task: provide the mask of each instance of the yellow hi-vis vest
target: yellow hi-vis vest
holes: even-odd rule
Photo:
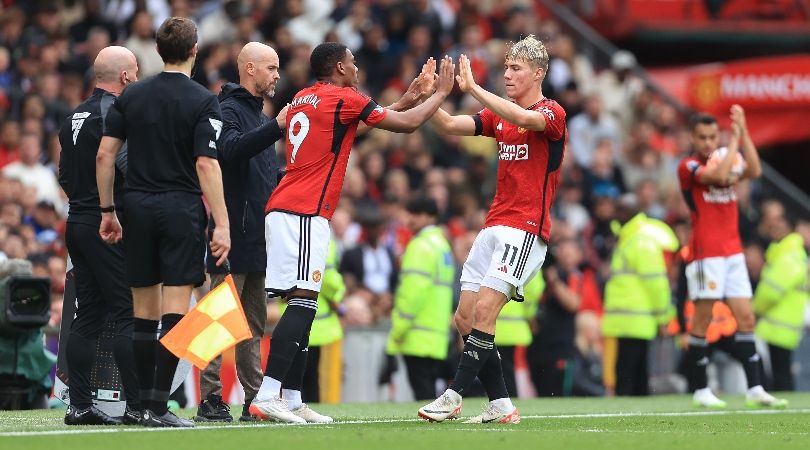
[[[529,323],[536,314],[539,306],[539,301],[545,288],[545,283],[540,270],[524,286],[524,302],[508,301],[501,311],[496,322],[495,343],[500,346],[528,346],[532,341],[532,334]]]
[[[423,229],[410,241],[403,254],[400,273],[400,283],[395,294],[387,352],[391,354],[399,354],[444,360],[447,356],[452,314],[453,284],[455,276],[455,266],[450,245],[444,235],[442,229],[436,226],[428,226]]]
[[[801,235],[793,232],[780,241],[770,244],[765,255],[765,265],[755,293],[753,305],[755,313],[759,316],[755,332],[761,338],[770,344],[783,348],[792,350],[797,347],[801,338],[804,320],[805,307],[808,300],[808,258]]]
[[[606,285],[604,297],[604,314],[602,324],[603,335],[607,337],[628,338],[651,340],[655,337],[659,326],[667,323],[674,314],[674,308],[671,303],[671,294],[663,251],[675,251],[678,247],[678,241],[672,230],[663,222],[649,218],[644,213],[639,213],[619,229],[619,237],[611,259],[611,275]]]

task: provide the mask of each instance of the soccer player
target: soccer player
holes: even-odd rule
[[[71,403],[64,420],[67,425],[136,424],[140,419],[140,406],[132,345],[133,309],[131,292],[126,283],[126,266],[123,244],[105,245],[98,233],[101,217],[97,186],[95,181],[96,157],[107,114],[116,97],[120,95],[129,83],[137,81],[138,66],[135,55],[124,47],[113,46],[101,49],[94,63],[96,86],[91,96],[74,110],[61,128],[59,134],[61,153],[59,164],[59,182],[68,197],[70,206],[66,229],[66,242],[72,262],[78,306],[67,343],[68,373]],[[102,330],[105,313],[114,324],[114,356],[123,385],[127,405],[122,419],[110,417],[93,405],[90,382],[97,347],[96,342]],[[113,199],[120,217],[123,213],[122,204],[126,150],[122,150],[116,165],[116,179]]]
[[[223,196],[222,174],[217,159],[217,142],[222,126],[220,108],[215,96],[189,78],[197,53],[197,29],[191,19],[172,17],[163,22],[156,35],[157,49],[165,64],[163,72],[128,87],[109,110],[97,158],[97,179],[102,217],[99,233],[106,242],[113,243],[121,239],[122,229],[114,213],[112,189],[115,175],[113,169],[114,160],[125,139],[128,145],[128,170],[125,184],[124,207],[127,212],[125,249],[128,281],[132,289],[134,313],[133,345],[140,387],[143,425],[155,427],[194,427],[193,423],[177,417],[167,409],[167,401],[178,358],[158,343],[157,331],[159,322],[161,337],[168,333],[187,312],[193,287],[201,285],[205,281],[206,215],[201,196],[206,197],[216,224],[210,246],[218,265],[224,263],[230,248],[229,220]]]
[[[322,283],[330,234],[329,222],[338,204],[350,152],[359,123],[396,132],[412,132],[434,114],[453,87],[453,64],[448,56],[441,63],[436,92],[419,105],[403,112],[383,107],[358,91],[358,71],[352,53],[344,44],[328,42],[316,46],[311,55],[310,64],[317,81],[314,85],[297,92],[287,113],[287,168],[285,176],[271,196],[266,207],[265,229],[267,246],[266,290],[286,295],[288,305],[273,332],[272,344],[262,385],[249,410],[252,414],[264,419],[292,423],[317,422],[331,422],[332,418],[312,412],[301,400],[301,385],[305,368],[309,334],[317,307],[317,297]],[[434,76],[432,67],[428,75],[432,81]]]
[[[245,402],[240,421],[255,420],[248,412],[249,404],[255,396],[262,380],[261,343],[267,316],[264,286],[266,255],[264,232],[264,207],[275,185],[278,171],[273,144],[283,136],[282,129],[285,125],[286,109],[282,109],[276,119],[268,119],[262,112],[264,98],[272,97],[279,78],[279,59],[275,49],[258,42],[250,42],[243,47],[237,59],[241,84],[226,83],[219,96],[223,119],[223,129],[219,144],[219,159],[222,169],[225,200],[231,223],[240,224],[230,232],[232,245],[229,255],[230,268],[252,334],[251,338],[236,345],[236,366],[239,379],[245,391]],[[233,421],[228,409],[221,396],[222,387],[220,379],[221,355],[212,361],[200,374],[201,402],[195,417],[195,421]],[[207,259],[212,288],[223,282],[226,275],[224,268],[216,266],[214,257]]]
[[[761,384],[762,364],[755,347],[754,332],[755,320],[751,304],[752,290],[743,252],[738,225],[738,213],[734,184],[742,179],[760,177],[761,169],[758,153],[749,135],[743,108],[734,104],[730,110],[732,133],[725,156],[717,162],[711,161],[713,152],[718,148],[719,128],[715,117],[702,113],[694,115],[690,122],[692,137],[693,153],[678,164],[678,176],[682,193],[691,210],[692,230],[689,244],[692,251],[686,269],[688,295],[695,303],[692,332],[689,337],[685,363],[697,387],[692,400],[697,407],[722,408],[727,404],[716,397],[708,386],[706,370],[709,361],[706,331],[712,319],[712,310],[714,301],[725,300],[739,325],[735,336],[734,357],[742,362],[748,384],[746,404],[751,407],[765,406],[784,407],[787,401],[775,398],[766,392]],[[741,147],[743,162],[739,161]]]
[[[439,398],[419,409],[418,415],[426,420],[441,421],[458,417],[462,407],[462,396],[478,375],[491,401],[472,422],[519,423],[519,413],[508,396],[502,372],[501,359],[494,344],[496,319],[501,309],[511,298],[522,301],[522,288],[540,268],[545,258],[551,227],[550,209],[558,182],[566,139],[565,112],[558,103],[543,96],[541,84],[548,70],[548,53],[543,43],[531,35],[510,45],[505,55],[504,78],[508,100],[487,91],[475,83],[468,58],[464,54],[459,57],[460,74],[456,77],[460,88],[486,107],[476,115],[452,116],[440,109],[431,121],[441,133],[457,135],[483,135],[497,139],[499,158],[496,192],[483,229],[477,237],[462,269],[460,301],[453,320],[466,343],[453,383]]]

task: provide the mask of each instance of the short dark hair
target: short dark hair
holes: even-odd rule
[[[689,122],[689,126],[690,130],[694,131],[697,125],[701,124],[706,125],[718,124],[717,120],[715,116],[708,113],[703,112],[699,112],[691,115]]]
[[[418,196],[411,199],[407,202],[406,209],[410,214],[426,214],[433,217],[438,217],[438,207],[436,202],[433,198],[422,195],[423,196]]]
[[[319,45],[311,52],[310,63],[313,74],[317,79],[327,78],[332,75],[334,69],[337,63],[343,61],[347,50],[347,46],[343,44],[335,42],[326,42]]]
[[[182,17],[170,17],[161,25],[157,32],[156,37],[157,49],[164,63],[171,64],[178,64],[187,61],[191,56],[192,49],[197,44],[197,28],[192,20]]]

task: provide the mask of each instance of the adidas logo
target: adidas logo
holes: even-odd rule
[[[498,270],[504,273],[507,273],[508,271],[508,269],[506,265],[504,265],[500,267],[499,266]]]
[[[477,351],[471,350],[465,352],[468,356],[472,357],[477,360],[479,360],[479,357]]]

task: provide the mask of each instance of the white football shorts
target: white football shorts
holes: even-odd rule
[[[309,217],[274,211],[265,216],[265,232],[267,256],[265,287],[268,292],[285,293],[295,288],[320,292],[331,234],[328,220],[319,216]]]
[[[462,269],[461,282],[461,289],[478,293],[481,285],[498,291],[510,298],[522,298],[522,288],[540,269],[546,257],[547,245],[534,234],[506,226],[493,226],[482,229],[476,238]]]
[[[752,298],[752,289],[745,259],[741,252],[727,257],[711,257],[693,261],[686,266],[687,289],[691,300],[706,299],[722,300],[729,298]]]

